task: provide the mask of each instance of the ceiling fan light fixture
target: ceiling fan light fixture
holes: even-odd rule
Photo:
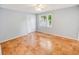
[[[35,8],[36,11],[42,11],[42,9],[40,8]]]
[[[36,11],[41,11],[46,8],[46,6],[42,4],[34,4],[34,7]]]

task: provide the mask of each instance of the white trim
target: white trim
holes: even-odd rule
[[[15,39],[22,36],[23,36],[27,34],[21,34],[23,35],[18,35],[14,37],[6,39],[7,40],[0,41],[0,43],[6,42],[6,41]]]
[[[79,41],[78,39],[67,36],[57,34],[53,34],[53,35],[58,36],[64,38],[66,38],[74,40],[78,40]]]
[[[52,33],[54,34],[50,33],[42,32],[40,33],[45,33],[46,34],[58,36],[64,38],[62,39],[66,38],[79,41],[79,39],[74,38],[67,36],[58,34]],[[38,30],[37,32],[39,32]]]
[[[24,36],[34,32],[37,32],[35,31],[32,32],[24,34],[21,34],[11,38],[5,39],[7,40],[0,41],[0,43],[7,42],[5,41],[16,39],[16,38]]]
[[[8,40],[12,40],[22,36],[21,37],[30,34],[30,33],[27,33],[27,34],[18,35],[19,36],[13,37],[2,41],[0,41],[0,43],[2,43],[8,41]],[[55,35],[55,36],[58,36],[63,38],[68,38],[68,39],[77,40],[79,41],[79,39],[73,38],[68,36],[59,35],[59,34],[50,34],[50,35]],[[45,33],[45,34],[49,34],[49,33]],[[36,32],[39,32],[39,31],[36,31]],[[32,33],[32,32],[31,33]],[[43,33],[43,32],[42,32]]]

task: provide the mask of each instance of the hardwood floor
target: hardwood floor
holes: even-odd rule
[[[57,36],[51,35],[46,34],[38,32],[33,32],[35,33],[31,33],[27,35],[21,37],[11,40],[1,43],[2,50],[2,54],[5,55],[79,55],[79,41],[74,40],[70,39]]]

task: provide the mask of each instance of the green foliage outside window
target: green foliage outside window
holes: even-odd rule
[[[49,23],[50,26],[52,22],[52,15],[47,15],[49,16],[40,16],[42,17],[40,18],[46,22],[46,19]]]
[[[48,15],[49,26],[50,25],[51,25],[52,20],[52,16],[50,15]]]
[[[45,22],[47,18],[46,16],[41,16],[41,17]]]

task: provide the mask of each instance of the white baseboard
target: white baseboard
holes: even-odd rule
[[[64,38],[66,38],[74,40],[78,40],[79,42],[79,39],[78,39],[71,37],[63,35],[52,33],[48,33],[46,32],[36,31],[39,32],[52,35],[58,36]]]
[[[61,37],[70,39],[77,40],[79,41],[79,39],[74,38],[67,36],[57,34],[53,34],[53,35]]]
[[[26,35],[24,34],[20,35],[18,35],[14,37],[6,39],[5,38],[2,42],[1,40],[0,43],[6,42],[6,41],[15,39],[19,37]]]
[[[31,33],[34,33],[32,32],[24,34],[21,34],[11,38],[6,39],[2,41],[0,41],[0,43],[6,42],[6,41],[15,39],[19,37],[21,37],[27,35]],[[35,32],[37,31],[33,31]]]
[[[16,38],[24,36],[29,34],[30,33],[26,34],[22,34],[15,37],[10,38],[2,41],[0,41],[0,43],[7,42],[5,41],[16,39]],[[73,39],[74,40],[78,40],[79,42],[79,39],[74,38],[67,36],[56,34],[50,34],[52,35],[58,36],[64,38]],[[47,33],[45,34],[49,34],[50,33]],[[37,30],[37,32],[38,32],[38,31]],[[31,31],[31,33],[32,33],[32,32]],[[43,32],[42,31],[42,33],[43,33]]]

